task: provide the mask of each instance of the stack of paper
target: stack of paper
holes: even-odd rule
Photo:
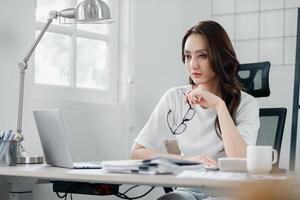
[[[107,161],[103,161],[102,163],[103,171],[108,172],[114,172],[131,173],[154,174],[175,174],[179,173],[184,170],[193,169],[198,169],[203,168],[202,164],[201,163],[183,160],[173,159],[167,158],[158,157],[154,158],[145,160],[129,160]]]
[[[142,164],[142,160],[114,160],[112,161],[103,161],[101,162],[103,171],[108,172],[130,172],[133,170],[138,170],[140,165]]]

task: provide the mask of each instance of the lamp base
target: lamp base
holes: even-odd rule
[[[29,154],[22,145],[21,142],[18,142],[17,145],[16,154],[17,152],[17,164],[39,164],[43,163],[43,156],[38,156]]]
[[[23,156],[18,156],[17,159],[17,163],[20,164],[39,164],[43,163],[43,156],[39,156],[25,155],[27,156],[21,155]]]

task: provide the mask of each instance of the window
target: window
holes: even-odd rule
[[[64,100],[98,103],[116,100],[116,96],[117,70],[116,71],[117,59],[112,59],[117,57],[117,26],[115,13],[117,13],[117,0],[103,0],[110,6],[113,18],[116,23],[110,24],[60,24],[58,19],[54,20],[37,47],[35,52],[34,75],[34,81],[37,96],[46,97],[62,98]],[[38,0],[36,3],[36,35],[40,32],[47,20],[50,11],[53,10],[59,11],[66,8],[74,7],[81,0]]]

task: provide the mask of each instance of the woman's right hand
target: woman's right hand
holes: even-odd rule
[[[203,163],[204,165],[213,166],[217,166],[217,161],[211,158],[210,156],[206,155],[196,155],[194,156],[190,156],[186,157],[186,160],[197,161]]]

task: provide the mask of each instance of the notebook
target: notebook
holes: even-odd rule
[[[101,163],[89,162],[73,162],[72,159],[67,138],[66,129],[65,131],[63,120],[61,113],[59,109],[53,109],[49,110],[37,110],[33,111],[33,113],[37,128],[40,138],[45,158],[47,164],[58,167],[78,169],[96,169],[101,168]]]
[[[103,170],[103,171],[107,172],[128,173],[132,173],[153,174],[177,174],[182,171],[185,170],[205,170],[206,168],[201,162],[184,160],[180,159],[171,158],[156,156],[154,157],[149,159],[141,160],[122,160],[104,161],[102,162]]]

